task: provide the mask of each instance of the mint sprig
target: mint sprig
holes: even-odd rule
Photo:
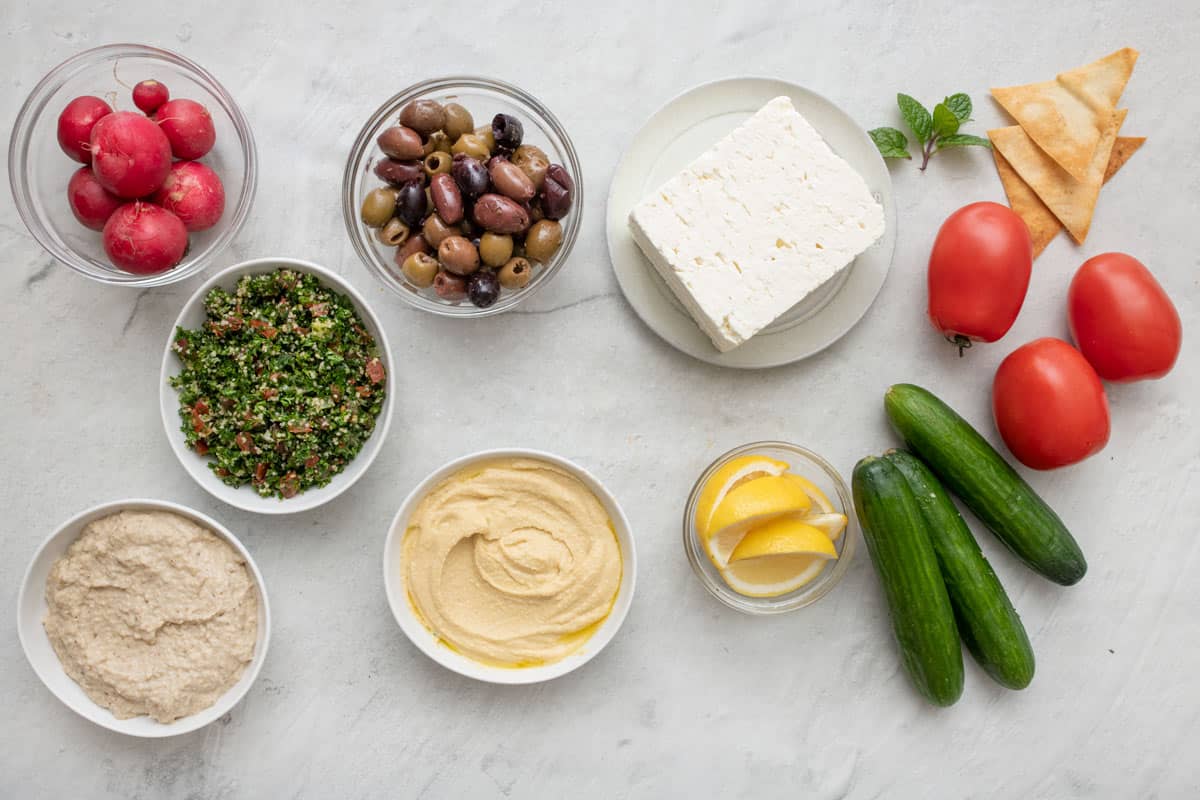
[[[972,104],[969,96],[964,93],[957,93],[949,96],[935,106],[932,113],[911,96],[901,93],[897,97],[897,104],[906,124],[921,145],[923,158],[919,169],[924,171],[933,154],[944,148],[971,146],[991,147],[990,141],[982,137],[959,133],[961,126],[971,120]],[[895,128],[881,127],[869,131],[870,136],[884,158],[900,158],[911,159],[907,138],[903,132]]]

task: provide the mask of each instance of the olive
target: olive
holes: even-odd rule
[[[552,257],[561,245],[563,235],[561,224],[554,220],[545,219],[533,224],[528,230],[524,241],[525,255],[531,260],[545,263]]]
[[[430,248],[424,236],[420,234],[416,234],[411,236],[398,248],[394,258],[396,264],[401,267],[406,259],[414,253],[421,252],[428,253]]]
[[[452,226],[448,225],[436,214],[431,214],[425,220],[422,230],[425,240],[434,248],[438,247],[443,240],[449,236],[456,235],[460,235],[461,232],[458,226]]]
[[[376,237],[382,243],[389,246],[401,246],[409,237],[411,229],[404,221],[397,217],[393,217],[384,225],[376,231]]]
[[[434,152],[443,152],[449,154],[453,141],[442,131],[435,131],[428,139],[425,143],[422,153],[426,156]]]
[[[479,253],[474,244],[467,238],[460,236],[449,236],[442,240],[437,249],[438,258],[443,268],[455,274],[468,275],[475,272],[479,267]]]
[[[464,216],[464,208],[463,199],[459,188],[453,177],[447,174],[438,174],[433,176],[429,187],[433,206],[439,217],[450,226],[461,221]]]
[[[522,144],[523,134],[523,125],[519,120],[509,114],[499,113],[493,118],[491,128],[495,143],[495,149],[504,153],[512,153]]]
[[[495,193],[488,193],[481,196],[475,204],[473,213],[474,221],[486,230],[496,233],[509,234],[519,233],[528,228],[530,221],[529,215],[525,208],[511,199]]]
[[[395,214],[397,194],[395,189],[388,187],[379,187],[368,193],[361,206],[361,219],[368,226],[374,228],[380,228]]]
[[[537,191],[531,179],[518,167],[506,159],[494,156],[488,163],[489,175],[495,191],[519,202],[527,201],[533,198]]]
[[[490,125],[484,125],[476,128],[474,134],[479,137],[484,141],[490,153],[496,149],[496,142]]]
[[[467,294],[467,283],[465,278],[443,271],[436,273],[433,284],[435,291],[440,298],[448,300],[458,299]]]
[[[397,187],[411,181],[418,181],[424,179],[424,168],[420,161],[401,161],[388,158],[381,159],[375,164],[374,171],[375,175],[386,182]]]
[[[421,288],[426,288],[432,285],[439,268],[437,260],[427,253],[417,252],[409,256],[401,266],[402,272],[407,279],[415,285]]]
[[[405,184],[400,188],[397,199],[397,214],[412,227],[420,227],[428,208],[426,191],[422,184],[414,181]]]
[[[571,207],[574,187],[574,183],[566,169],[560,165],[555,164],[548,167],[542,191],[542,207],[545,217],[552,220],[556,220],[566,216]]]
[[[484,141],[479,137],[472,133],[468,133],[461,136],[457,139],[451,149],[454,154],[464,154],[480,160],[486,160],[490,155],[490,149]]]
[[[530,216],[531,222],[535,223],[545,218],[541,197],[535,197],[526,204]]]
[[[444,106],[445,117],[444,122],[444,130],[447,137],[451,140],[457,140],[461,135],[472,132],[474,128],[474,121],[470,112],[460,104],[452,102]]]
[[[427,137],[436,131],[443,128],[445,117],[444,107],[436,101],[427,99],[420,99],[409,102],[400,112],[399,120],[401,124],[414,130],[423,137]]]
[[[465,219],[458,226],[461,230],[463,236],[473,240],[478,240],[484,232],[483,228],[473,221],[474,205],[472,204],[464,210]]]
[[[511,157],[511,162],[529,177],[537,190],[541,190],[546,173],[550,163],[547,155],[539,148],[532,145],[524,144],[516,149]]]
[[[424,147],[421,136],[417,131],[402,125],[386,128],[377,138],[377,143],[380,149],[390,158],[401,160],[421,159],[424,154]]]
[[[513,289],[522,288],[528,284],[532,276],[533,269],[529,261],[521,257],[513,257],[502,266],[498,273],[498,280],[503,287]]]
[[[467,291],[470,301],[477,307],[486,308],[494,304],[499,297],[501,286],[495,272],[491,270],[480,270],[471,276],[467,284]]]
[[[474,199],[486,192],[489,184],[489,177],[487,169],[481,162],[465,154],[460,154],[453,158],[451,173],[465,198]]]
[[[425,158],[423,164],[424,169],[427,175],[431,176],[449,173],[453,162],[450,154],[440,151],[434,151]]]
[[[480,258],[485,265],[492,267],[501,267],[512,257],[513,249],[513,238],[509,235],[485,232],[480,239],[479,248]]]

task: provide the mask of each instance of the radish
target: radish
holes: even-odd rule
[[[140,274],[151,274],[168,270],[180,262],[186,252],[188,241],[186,228],[181,220],[170,212],[156,205],[139,200],[121,205],[112,215],[104,226],[103,239],[105,251],[114,265],[129,272]]]
[[[181,161],[175,163],[160,189],[152,195],[151,200],[179,217],[189,232],[205,230],[216,224],[224,211],[225,195],[222,183],[218,175],[203,163],[192,161]]]
[[[70,101],[60,114],[57,123],[57,137],[61,148],[69,157],[86,165],[91,163],[90,140],[93,128],[99,119],[112,113],[112,108],[103,100],[94,96],[80,96]]]
[[[146,196],[159,188],[171,168],[171,149],[169,141],[159,126],[143,115],[128,111],[118,111],[102,117],[92,129],[90,146],[95,176],[104,188],[121,197],[134,198]]]
[[[133,87],[132,94],[134,104],[147,115],[151,115],[169,99],[169,91],[165,85],[153,79],[148,79],[140,82]]]
[[[215,141],[215,131],[211,115],[205,107],[196,101],[185,99],[174,99],[165,103],[156,112],[154,117],[169,140],[171,149],[176,158],[188,160],[200,158],[212,148]]]
[[[91,229],[101,231],[112,213],[125,201],[103,188],[95,177],[91,167],[83,166],[73,174],[68,184],[68,199],[73,214],[80,223]]]

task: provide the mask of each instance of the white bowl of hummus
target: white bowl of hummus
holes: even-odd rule
[[[405,499],[388,530],[383,559],[384,583],[390,607],[403,632],[424,654],[456,673],[482,681],[505,684],[537,683],[572,672],[597,655],[614,637],[631,607],[636,575],[636,553],[629,523],[614,497],[594,476],[575,463],[542,451],[520,449],[483,451],[451,461],[427,477]]]
[[[63,524],[40,546],[24,576],[19,596],[18,632],[26,657],[45,686],[74,712],[107,729],[137,737],[158,738],[188,733],[208,724],[229,712],[244,697],[265,662],[270,634],[270,612],[262,576],[244,546],[222,524],[194,510],[165,500],[129,499],[103,504],[82,512]]]

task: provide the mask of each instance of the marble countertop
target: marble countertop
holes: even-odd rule
[[[35,82],[59,60],[100,43],[136,40],[177,50],[207,67],[235,93],[260,143],[260,191],[249,222],[220,265],[269,254],[309,257],[341,272],[374,302],[396,350],[400,391],[390,436],[376,463],[352,490],[324,508],[287,519],[254,516],[220,504],[191,481],[168,450],[157,411],[157,384],[163,341],[178,310],[203,278],[145,292],[102,287],[56,264],[26,233],[6,193],[0,208],[0,306],[7,338],[0,387],[4,531],[0,549],[1,796],[14,798],[469,797],[1195,797],[1200,795],[1200,605],[1196,592],[1200,507],[1199,358],[1192,338],[1200,326],[1200,171],[1195,132],[1200,105],[1193,83],[1200,19],[1192,2],[844,2],[823,4],[677,2],[412,4],[378,2],[232,5],[198,0],[166,16],[163,3],[14,2],[2,16],[0,104],[6,126]],[[631,135],[662,102],[696,83],[740,73],[782,76],[837,101],[866,127],[900,123],[891,97],[900,90],[928,100],[965,90],[976,100],[975,132],[1007,122],[985,92],[991,85],[1044,79],[1129,44],[1143,52],[1126,94],[1127,132],[1150,140],[1102,194],[1089,242],[1079,249],[1060,236],[1037,262],[1026,305],[1008,338],[959,358],[924,322],[924,263],[937,225],[964,202],[1004,197],[985,150],[940,154],[924,175],[908,162],[892,166],[899,216],[896,258],[880,298],[861,324],[827,352],[796,365],[758,373],[718,370],[675,352],[640,323],[620,294],[608,262],[602,223],[608,180]],[[981,530],[981,542],[1024,619],[1038,657],[1038,677],[1020,694],[997,687],[968,659],[966,693],[955,708],[937,711],[918,698],[900,667],[878,584],[863,552],[835,592],[812,608],[771,620],[743,617],[709,598],[691,572],[679,543],[680,509],[699,470],[724,449],[759,438],[781,438],[811,446],[848,474],[857,458],[895,444],[882,415],[881,394],[893,381],[931,386],[990,436],[989,385],[996,364],[1018,344],[1043,335],[1065,336],[1064,297],[1072,273],[1085,257],[1119,248],[1148,263],[1177,302],[1190,340],[1175,371],[1163,381],[1110,388],[1113,436],[1103,453],[1076,467],[1029,478],[1076,532],[1092,564],[1085,582],[1064,590],[1028,572]],[[473,683],[435,665],[405,640],[387,609],[378,567],[385,529],[405,493],[435,467],[468,451],[505,445],[547,449],[582,463],[609,484],[631,518],[639,548],[638,594],[624,628],[604,653],[576,673],[542,686],[500,687]],[[276,625],[267,665],[246,699],[221,721],[190,735],[156,742],[121,737],[75,716],[42,686],[20,652],[14,614],[20,577],[39,542],[68,515],[105,500],[152,496],[186,503],[227,523],[254,553],[269,586]],[[467,325],[407,309],[377,284],[349,247],[338,204],[344,156],[365,117],[386,97],[417,79],[462,71],[494,74],[531,90],[560,116],[580,151],[589,201],[577,250],[561,276],[517,312]]]

